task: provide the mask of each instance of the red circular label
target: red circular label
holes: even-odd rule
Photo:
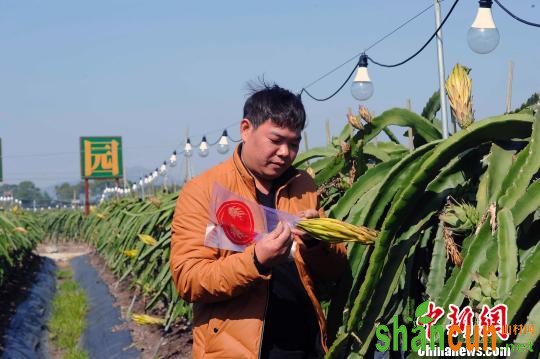
[[[231,242],[237,245],[246,245],[252,243],[255,237],[253,216],[249,207],[243,202],[235,200],[227,201],[221,204],[217,211],[216,216],[219,224]]]

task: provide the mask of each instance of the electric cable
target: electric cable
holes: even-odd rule
[[[333,97],[343,89],[354,73],[357,67],[358,63],[356,63],[353,69],[344,82],[340,85],[338,89],[328,96],[323,98],[317,98],[307,91],[307,88],[311,86],[325,78],[360,56],[362,54],[371,49],[402,28],[423,14],[434,6],[432,3],[431,5],[425,8],[415,15],[407,20],[387,34],[383,36],[367,47],[366,49],[347,60],[343,63],[303,87],[299,93],[299,97],[305,92],[309,97],[316,101],[325,101]],[[448,18],[459,1],[460,0],[456,0],[441,24],[425,44],[414,54],[405,60],[397,64],[390,65],[386,65],[373,60],[368,55],[368,59],[375,64],[385,67],[396,67],[409,61],[423,51],[438,33]]]
[[[510,11],[504,6],[501,4],[499,0],[494,0],[495,3],[500,7],[509,15],[516,20],[525,24],[536,27],[540,27],[540,24],[534,23],[523,19],[517,16]]]
[[[442,28],[446,22],[456,6],[460,0],[455,0],[449,11],[439,26],[435,31],[420,49],[410,56],[404,60],[400,62],[393,64],[389,64],[391,65],[381,63],[374,60],[368,56],[368,59],[373,63],[382,67],[386,67],[388,68],[401,66],[411,60],[422,52],[427,46],[435,37]]]

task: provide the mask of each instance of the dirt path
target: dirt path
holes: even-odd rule
[[[39,255],[53,259],[59,268],[68,265],[70,261],[81,262],[86,255],[90,264],[96,269],[100,279],[106,284],[108,291],[114,298],[114,305],[119,311],[123,321],[114,327],[113,332],[128,330],[133,342],[133,347],[137,349],[141,358],[190,358],[192,341],[190,327],[184,322],[178,322],[172,325],[168,333],[164,333],[161,327],[155,326],[139,326],[127,318],[128,310],[131,306],[131,313],[144,313],[145,300],[140,295],[136,295],[130,287],[128,280],[118,283],[116,277],[108,270],[105,262],[92,248],[84,244],[69,243],[63,244],[44,244],[38,246],[37,251]],[[165,308],[157,308],[155,312],[149,314],[163,317],[165,313]],[[165,338],[158,349],[158,346],[162,337]],[[121,348],[129,350],[131,348]]]
[[[50,258],[56,262],[65,262],[79,256],[87,255],[93,252],[92,248],[84,244],[63,244],[59,245],[55,244],[48,244],[39,244],[36,250],[36,253],[41,256]]]

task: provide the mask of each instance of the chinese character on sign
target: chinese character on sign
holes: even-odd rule
[[[479,317],[479,321],[481,326],[494,326],[498,337],[503,340],[508,340],[509,334],[506,329],[507,327],[507,306],[503,304],[499,304],[490,309],[487,305],[484,305],[481,312]],[[482,332],[482,337],[483,336],[483,330]]]
[[[466,332],[466,327],[468,326],[472,328],[474,314],[472,309],[470,306],[466,306],[462,311],[454,304],[450,304],[449,309],[451,310],[446,317],[450,320],[450,324],[446,326],[447,330],[454,325],[457,325],[460,329],[464,336]],[[457,332],[453,332],[453,336],[458,336]],[[472,330],[469,331],[472,332]]]
[[[431,339],[431,328],[443,316],[445,312],[443,308],[439,307],[433,302],[430,301],[427,309],[427,313],[422,316],[417,318],[416,324],[420,326],[421,325],[425,326],[426,332],[426,338],[429,342]],[[422,318],[431,318],[431,320],[426,324]]]
[[[121,137],[81,137],[81,166],[83,178],[117,178],[122,176],[122,158]]]

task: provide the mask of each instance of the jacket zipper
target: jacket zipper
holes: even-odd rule
[[[269,294],[270,289],[269,280],[266,284],[266,295],[265,308],[263,314],[262,330],[261,331],[259,347],[258,358],[260,359],[262,354],[262,348],[264,337],[265,326],[266,320],[266,316],[268,308],[270,293]],[[274,208],[277,209],[277,203],[278,195],[282,188],[283,188],[295,177],[293,177],[282,186],[276,190],[274,201]]]
[[[268,307],[270,294],[269,281],[266,284],[266,298],[265,307],[263,315],[262,329],[261,332],[259,348],[258,357],[260,359],[262,354],[262,347],[264,336],[264,332],[266,320],[266,316]],[[298,176],[296,174],[276,190],[274,201],[274,208],[277,210],[278,195],[281,191],[284,188],[294,179]],[[306,286],[303,283],[304,287]]]
[[[262,348],[264,336],[266,317],[269,300],[269,282],[267,282],[266,285],[266,293],[265,310],[264,308],[262,327],[260,338],[259,349],[258,358],[260,359],[262,354]]]
[[[319,321],[319,316],[317,310],[312,301],[310,296],[308,294],[308,298],[310,299],[311,304],[313,307],[315,314],[317,318],[317,326],[318,324],[321,340],[321,344],[323,349],[323,351],[326,346],[324,342],[325,342],[325,338],[323,338],[323,331],[321,325]],[[278,193],[289,184],[292,180],[296,178],[298,176],[293,176],[295,177],[290,178],[287,182],[276,191],[275,207],[277,210],[277,203]],[[297,267],[297,269],[299,272],[300,282],[302,283],[303,289],[307,292],[306,288],[306,284]],[[296,266],[299,266],[294,255],[293,257],[292,257],[294,261]]]

